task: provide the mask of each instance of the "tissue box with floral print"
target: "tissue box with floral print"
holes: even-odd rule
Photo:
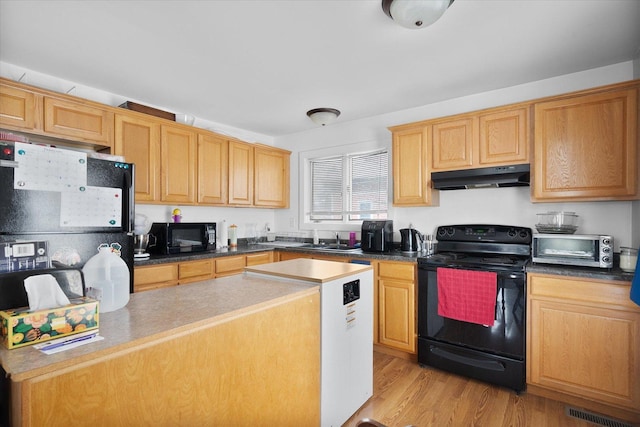
[[[2,323],[0,329],[0,337],[7,348],[12,349],[74,334],[88,330],[98,328],[99,319],[98,312],[98,301],[87,297],[81,297],[70,300],[71,304],[53,309],[33,311],[29,311],[29,307],[0,311],[0,318]]]

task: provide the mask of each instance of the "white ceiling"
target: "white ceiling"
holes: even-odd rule
[[[124,1],[30,1],[0,0],[0,61],[61,78],[178,112],[190,113],[199,118],[274,137],[317,127],[304,114],[315,107],[333,107],[342,111],[341,122],[424,105],[439,101],[631,60],[638,56],[640,45],[640,0],[456,0],[438,23],[424,29],[411,30],[398,26],[382,12],[380,0]]]

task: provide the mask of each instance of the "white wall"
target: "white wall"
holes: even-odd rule
[[[304,231],[309,236],[311,226],[300,225],[298,174],[298,157],[301,152],[325,146],[342,146],[346,152],[352,145],[373,141],[381,141],[390,148],[391,135],[387,127],[559,94],[634,79],[633,61],[545,80],[455,99],[351,122],[336,122],[332,125],[296,134],[276,138],[275,145],[292,151],[291,174],[291,209],[276,211],[275,224],[278,230]],[[635,247],[640,246],[640,237],[632,227],[639,228],[638,202],[530,203],[530,188],[477,189],[440,192],[440,203],[439,207],[413,208],[392,208],[391,217],[394,221],[395,240],[399,240],[398,230],[410,224],[425,233],[431,233],[439,225],[459,223],[493,223],[534,227],[537,218],[535,214],[553,210],[574,211],[580,215],[579,233],[610,234],[614,236],[616,247],[632,245],[632,234]],[[319,233],[322,239],[336,234],[327,231]]]

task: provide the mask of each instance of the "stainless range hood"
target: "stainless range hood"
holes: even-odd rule
[[[530,164],[521,164],[519,165],[501,166],[462,170],[439,172],[435,172],[431,174],[433,189],[450,190],[475,188],[498,187],[529,186],[530,178]]]

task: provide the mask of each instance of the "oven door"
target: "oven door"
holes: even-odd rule
[[[524,272],[497,271],[497,285],[495,319],[493,326],[487,326],[443,317],[438,314],[438,288],[436,266],[420,266],[418,274],[418,359],[419,363],[432,366],[462,375],[468,376],[521,391],[525,386],[525,335],[526,309],[525,290],[526,278]],[[492,271],[484,267],[475,271]],[[469,271],[473,268],[458,267]]]

